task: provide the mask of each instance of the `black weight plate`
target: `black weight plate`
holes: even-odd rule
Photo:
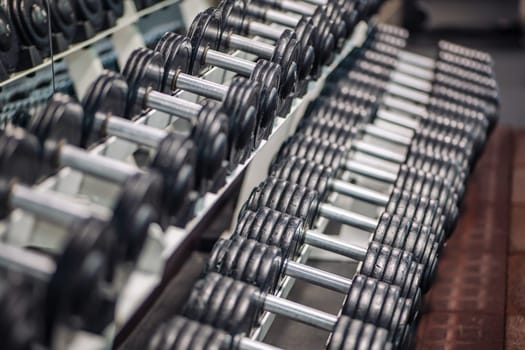
[[[105,20],[104,11],[103,7],[102,0],[77,0],[73,2],[75,12],[78,19],[86,21],[90,23],[95,31],[98,32],[104,29]]]
[[[18,30],[19,37],[24,44],[30,46],[34,46],[40,51],[47,54],[49,50],[49,38],[48,27],[49,15],[47,12],[47,8],[42,0],[7,0],[8,8],[4,4],[4,9],[8,9],[10,17]]]
[[[103,5],[104,9],[109,10],[118,18],[118,17],[122,17],[124,13],[124,6],[123,1],[119,0],[103,0]]]
[[[61,33],[67,41],[69,43],[73,42],[76,34],[77,26],[77,19],[73,10],[72,0],[57,0],[55,1],[49,1],[49,8],[51,12],[52,25],[54,33]]]
[[[47,340],[53,336],[54,328],[58,322],[68,323],[74,321],[80,328],[92,326],[89,322],[101,322],[97,327],[104,328],[114,317],[115,296],[106,292],[111,289],[110,283],[106,278],[114,274],[114,268],[111,264],[112,259],[110,255],[115,243],[112,237],[105,232],[105,224],[95,220],[89,219],[75,222],[70,228],[71,236],[57,262],[56,269],[49,282],[46,297],[44,318],[47,326],[46,333]]]
[[[280,38],[276,43],[275,49],[271,61],[278,64],[282,67],[281,86],[282,87],[281,94],[281,98],[284,99],[292,94],[296,89],[298,80],[300,79],[299,74],[300,65],[299,46],[295,34],[290,30],[284,30]],[[309,67],[308,72],[311,71],[311,67]]]
[[[259,137],[266,140],[272,132],[273,123],[275,119],[280,101],[278,92],[280,88],[281,67],[279,65],[263,59],[259,59],[256,64],[254,69],[250,77],[251,80],[259,82],[261,86],[260,99],[258,130],[256,132]]]
[[[176,216],[182,207],[187,206],[187,200],[190,196],[191,191],[195,188],[195,175],[193,171],[196,163],[196,150],[193,142],[188,136],[173,133],[169,133],[161,142],[158,147],[154,158],[150,166],[159,172],[163,176],[165,189],[164,202],[164,209],[172,215]]]
[[[171,32],[167,32],[161,37],[156,46],[155,50],[161,54],[165,62],[164,69],[164,73],[161,92],[170,93],[175,90],[176,78],[179,73],[188,73],[191,71],[192,57],[192,45],[190,39],[181,35]]]
[[[118,200],[114,207],[112,221],[116,229],[118,237],[121,256],[126,261],[136,261],[141,252],[147,237],[150,224],[154,222],[159,222],[165,228],[170,217],[166,214],[162,199],[165,191],[162,187],[161,175],[151,172],[146,175],[138,174],[129,178],[123,186]]]
[[[10,15],[1,5],[0,7],[0,29],[1,33],[0,38],[0,61],[4,67],[8,72],[12,72],[16,69],[18,62],[19,53],[20,49],[18,36],[11,20]]]
[[[143,102],[148,89],[160,91],[162,85],[164,61],[161,54],[144,48],[140,48],[133,51],[128,60],[123,70],[123,76],[127,79],[129,91],[128,104],[125,115],[129,118],[133,116],[138,115],[142,112],[144,104]]]
[[[0,135],[0,169],[1,177],[7,181],[15,179],[25,184],[33,185],[42,173],[43,164],[40,158],[42,151],[41,145],[38,139],[32,135],[19,130],[13,133],[4,133]]]
[[[191,60],[191,69],[192,75],[197,75],[206,67],[202,57],[208,47],[209,48],[215,50],[221,49],[222,28],[223,26],[220,13],[211,8],[198,14],[194,19],[188,31],[188,36],[191,40],[191,44],[193,49]]]

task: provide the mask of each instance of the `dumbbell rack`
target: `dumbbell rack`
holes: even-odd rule
[[[291,111],[286,118],[277,118],[271,135],[252,155],[244,164],[237,167],[228,177],[225,185],[216,193],[207,193],[199,202],[197,215],[185,228],[171,227],[164,232],[157,226],[150,228],[145,251],[136,268],[131,274],[119,301],[115,323],[107,332],[107,339],[125,338],[125,334],[135,327],[141,317],[159,294],[167,281],[175,275],[182,264],[189,257],[191,245],[203,235],[209,224],[218,214],[222,206],[245,178],[238,201],[240,203],[244,202],[252,188],[266,175],[264,171],[284,140],[293,133],[309,102],[318,96],[326,78],[345,57],[356,47],[361,45],[366,37],[368,26],[362,22],[330,67],[325,67],[320,80],[310,83],[308,93],[301,99],[295,100]],[[41,190],[51,190],[81,197],[90,197],[86,202],[108,204],[108,193],[112,193],[116,189],[66,167],[37,186]],[[51,242],[56,238],[55,229],[38,222],[31,216],[16,210],[8,224],[0,223],[0,234],[9,239],[20,240],[37,237],[38,243]],[[73,46],[68,50],[54,57],[70,59],[86,47],[107,36],[123,31],[140,18],[163,8],[181,2],[181,13],[191,20],[195,14],[183,6],[199,7],[194,4],[183,3],[179,0],[167,0],[142,11],[130,11],[126,7],[126,15],[118,22],[117,26],[101,33],[87,41]],[[132,162],[133,153],[137,150],[137,145],[112,137],[89,151],[94,154],[103,154],[111,158]],[[177,122],[169,116],[152,110],[134,121],[164,129]],[[273,320],[273,316],[266,314],[263,318],[261,325],[252,335],[253,339],[263,340]],[[205,73],[207,79],[220,83],[231,80],[232,75],[215,68]],[[108,340],[93,339],[81,333],[74,344],[98,348]],[[1,83],[0,87],[15,81],[31,73],[50,65],[52,61],[48,60],[43,64],[20,73]],[[278,295],[286,296],[292,288],[294,280],[290,278],[285,278]],[[310,248],[304,247],[299,258],[300,262],[305,262],[311,253]],[[316,226],[321,230],[326,227],[327,220],[320,220]],[[8,237],[8,231],[16,233],[16,237]],[[193,95],[183,95],[188,99],[194,99]],[[80,61],[72,64],[84,64]],[[84,82],[75,82],[85,86]]]

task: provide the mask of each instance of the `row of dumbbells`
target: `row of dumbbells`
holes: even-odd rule
[[[497,120],[497,90],[490,56],[445,42],[434,61],[403,52],[406,32],[393,27],[380,25],[374,28],[374,41],[349,56],[328,80],[321,97],[311,104],[296,133],[282,147],[270,167],[270,177],[254,189],[242,210],[231,239],[218,241],[212,250],[202,278],[195,285],[182,312],[159,327],[150,341],[150,349],[277,349],[270,345],[254,341],[248,337],[260,323],[262,312],[269,312],[331,332],[326,345],[329,349],[381,349],[410,347],[420,311],[422,293],[428,291],[435,273],[439,253],[454,227],[467,179]],[[285,275],[345,294],[345,301],[338,315],[331,315],[277,296]],[[296,262],[305,244],[359,261],[356,275],[349,279]],[[371,233],[368,246],[341,241],[316,231],[316,219],[321,217]],[[372,217],[334,205],[330,201],[334,192],[377,207],[379,215]],[[441,96],[442,80],[470,77],[470,91],[464,91],[468,86],[445,86],[450,92]],[[371,63],[368,55],[380,56],[386,46],[393,54],[388,56],[388,64]],[[436,73],[442,56],[449,56],[453,62],[446,62],[451,74]],[[371,159],[368,163],[358,158],[361,152]],[[432,75],[433,79],[423,79],[420,73]],[[363,177],[382,184],[361,181]],[[417,89],[429,85],[432,89]],[[402,62],[406,56],[410,63]]]
[[[25,349],[36,343],[52,348],[67,339],[67,331],[81,329],[99,333],[112,321],[116,300],[129,272],[141,253],[149,228],[153,224],[183,226],[194,213],[194,203],[201,194],[221,188],[227,174],[240,162],[244,162],[270,132],[276,115],[285,116],[294,97],[304,94],[307,80],[311,79],[310,62],[316,56],[309,54],[309,62],[300,62],[299,50],[303,50],[292,30],[284,30],[274,45],[236,33],[224,19],[233,18],[230,13],[239,5],[229,1],[196,17],[188,37],[167,32],[154,50],[138,49],[131,55],[121,74],[108,72],[97,78],[80,104],[65,94],[55,94],[42,109],[29,112],[22,109],[15,114],[13,122],[0,137],[2,218],[8,219],[12,210],[19,209],[66,232],[56,242],[40,245],[17,237],[0,246],[0,253],[5,285],[1,299],[8,305],[16,301],[18,312],[2,314],[6,348]],[[86,204],[69,195],[34,189],[33,185],[64,166],[120,187],[109,208],[98,204]],[[154,155],[145,168],[90,153],[84,150],[108,136],[114,136],[150,149]],[[152,108],[189,121],[187,131],[169,132],[129,121]],[[194,76],[211,65],[232,71],[248,79],[236,78],[228,85],[220,85]],[[194,103],[172,95],[179,90],[185,90],[219,102]],[[245,46],[245,51],[261,58],[254,62],[228,54],[229,49],[241,49]],[[218,45],[223,34],[233,41]],[[22,334],[14,329],[28,330]]]
[[[99,32],[114,26],[118,18],[124,14],[124,2],[112,0],[80,0],[76,1],[68,0],[53,1],[35,0],[5,0],[0,5],[0,28],[2,39],[0,45],[0,78],[7,78],[10,73],[33,67],[41,63],[43,59],[50,55],[52,45],[54,53],[65,51],[72,44],[89,39]],[[135,6],[139,10],[159,2],[152,0],[135,0]]]

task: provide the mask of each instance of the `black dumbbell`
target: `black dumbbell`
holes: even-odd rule
[[[255,240],[265,244],[278,247],[284,256],[290,259],[294,259],[299,255],[304,244],[337,254],[361,262],[356,273],[372,277],[381,281],[397,285],[402,287],[402,296],[410,295],[418,285],[424,292],[428,291],[433,276],[422,276],[424,265],[409,263],[408,268],[398,269],[399,264],[410,261],[414,254],[395,248],[391,245],[403,244],[411,250],[421,250],[430,249],[430,246],[414,249],[408,246],[417,242],[429,244],[429,241],[417,240],[412,233],[405,237],[398,237],[396,230],[387,228],[383,231],[377,231],[382,234],[371,237],[370,244],[366,248],[361,245],[342,241],[309,228],[303,220],[266,207],[261,207],[257,211],[243,210],[240,215],[233,235]],[[382,227],[388,226],[389,216],[384,214]],[[430,257],[435,261],[436,255]]]
[[[458,49],[462,46],[451,47],[446,45],[438,45],[438,51],[435,59],[423,56],[412,52],[402,51],[399,56],[402,61],[413,66],[428,70],[434,70],[436,62],[445,62],[461,68],[467,70],[483,75],[490,78],[494,78],[494,72],[493,65],[472,58],[472,53],[476,55],[481,54],[480,57],[487,54],[475,50],[462,47],[463,51]],[[389,25],[381,24],[376,24],[372,32],[372,38],[401,48],[407,37],[403,29]],[[394,40],[390,39],[394,36]]]
[[[141,113],[145,107],[155,109],[187,119],[194,123],[202,108],[197,104],[184,103],[168,93],[179,88],[193,92],[201,93],[215,99],[224,100],[221,106],[223,111],[228,114],[228,158],[232,166],[244,161],[248,158],[254,147],[256,139],[255,134],[257,119],[260,87],[258,83],[241,78],[234,79],[229,87],[182,73],[175,59],[173,61],[159,53],[148,49],[140,48],[133,51],[122,71],[128,82],[128,102],[126,114],[128,118]],[[187,51],[191,53],[191,46],[188,41]]]
[[[396,59],[395,70],[427,81],[433,81],[438,73],[448,76],[454,77],[491,90],[495,93],[498,89],[497,83],[495,78],[486,76],[443,61],[436,61],[433,68],[431,69],[419,67],[409,63],[405,63],[402,59],[403,55],[402,50],[398,45],[371,38],[366,41],[363,47],[391,57]]]
[[[371,233],[371,239],[383,244],[406,250],[417,255],[418,259],[425,264],[425,270],[424,283],[428,285],[432,280],[435,272],[437,255],[437,247],[434,243],[434,237],[429,234],[428,228],[424,227],[408,218],[385,212],[377,219],[368,217],[357,213],[342,209],[330,204],[321,202],[316,191],[279,179],[270,177],[253,190],[243,209],[256,210],[264,206],[303,219],[308,227],[313,227],[316,218],[323,217],[345,225],[358,228]]]
[[[8,12],[4,8],[0,7],[0,63],[0,78],[5,79],[8,77],[11,72],[15,71],[18,66],[19,53],[20,49],[19,44],[18,37]]]
[[[92,154],[81,148],[64,143],[64,139],[43,139],[47,136],[61,136],[46,132],[45,127],[49,121],[60,117],[59,114],[77,113],[79,117],[69,117],[63,120],[71,120],[82,121],[82,108],[68,96],[56,94],[48,103],[37,118],[33,118],[34,124],[28,125],[28,130],[37,132],[40,139],[41,148],[27,148],[24,156],[32,162],[39,163],[40,171],[37,175],[48,174],[60,167],[67,166],[79,171],[109,182],[126,186],[127,181],[139,182],[134,184],[139,192],[143,191],[147,194],[150,188],[157,189],[159,185],[163,187],[163,192],[152,191],[160,197],[154,199],[160,203],[154,208],[159,209],[161,227],[166,227],[171,223],[191,217],[193,208],[192,193],[194,176],[192,167],[186,164],[184,169],[169,169],[169,164],[162,164],[162,157],[154,164],[155,168],[147,173],[137,167],[130,164],[103,156]],[[12,138],[15,145],[19,143],[26,144],[23,140],[32,136],[21,132],[19,138]],[[174,147],[184,147],[188,140],[178,140],[174,136]],[[130,196],[135,196],[133,189],[127,189]],[[72,129],[80,134],[82,128]],[[166,149],[161,152],[172,152],[172,149]],[[148,196],[141,194],[143,198]],[[11,159],[15,156],[9,155]]]
[[[352,147],[352,142],[357,140],[355,149],[359,152],[360,143],[364,151],[370,155],[374,148],[367,150],[371,143],[359,141],[364,136],[378,139],[388,146],[407,147],[407,143],[412,143],[412,139],[380,127],[373,123],[363,124],[367,121],[360,121],[359,113],[352,113],[353,109],[338,109],[332,110],[325,105],[311,108],[311,113],[299,123],[297,133],[310,136],[317,139],[327,140],[337,145],[348,147]],[[408,154],[405,165],[434,174],[448,180],[459,199],[463,197],[467,176],[467,172],[460,169],[455,161],[449,160],[448,156],[442,153],[438,159],[435,153],[436,147],[428,147],[422,142],[414,142],[418,147],[412,146],[407,150]]]
[[[320,164],[313,163],[305,159],[292,156],[278,159],[271,165],[269,172],[270,176],[309,188],[317,192],[321,201],[328,201],[330,193],[336,192],[380,207],[383,212],[402,217],[415,222],[411,224],[415,230],[419,226],[420,231],[425,225],[430,232],[430,237],[420,236],[425,243],[423,247],[443,242],[444,236],[442,213],[436,202],[420,196],[420,195],[394,188],[392,192],[388,195],[337,179],[335,173],[332,169]],[[405,245],[397,247],[414,253],[417,261],[432,267],[433,262],[429,260],[429,251],[421,250],[421,247],[411,247],[416,242],[405,241]]]
[[[158,327],[152,336],[147,350],[161,350],[165,349],[180,350],[192,349],[197,350],[215,349],[220,350],[281,350],[271,345],[255,341],[241,334],[232,335],[224,331],[186,318],[182,316],[176,316]],[[342,317],[327,343],[326,348],[330,350],[355,350],[359,349],[382,350],[390,350],[392,345],[388,340],[388,332],[384,329],[346,317]]]
[[[343,147],[334,145],[328,141],[316,139],[302,135],[298,135],[291,138],[284,144],[279,152],[279,156],[285,158],[291,156],[295,156],[327,166],[335,170],[346,170],[359,175],[392,185],[397,188],[411,192],[418,193],[422,196],[436,200],[442,209],[446,220],[445,231],[449,232],[454,227],[458,212],[457,206],[458,200],[457,195],[452,189],[449,181],[417,169],[403,165],[397,167],[397,171],[385,170],[378,166],[371,165],[348,157]]]
[[[33,53],[40,57],[33,57],[26,62],[22,63],[26,69],[28,65],[41,63],[41,57],[46,57],[49,53],[49,42],[50,42],[48,25],[49,15],[47,11],[47,7],[42,0],[32,0],[28,1],[16,0],[3,0],[3,7],[7,12],[9,17],[14,25],[12,29],[17,31],[17,36],[21,44],[28,47],[34,46],[38,51]]]
[[[18,294],[7,297],[5,293],[11,293],[2,288],[2,331],[8,327],[14,333],[5,333],[4,346],[26,343],[29,347],[7,347],[11,349],[27,349],[38,343],[43,346],[52,346],[69,331],[89,330],[95,333],[102,334],[104,330],[114,319],[116,300],[115,287],[116,279],[112,277],[115,273],[112,262],[111,250],[106,237],[101,234],[98,222],[91,220],[81,220],[69,227],[69,232],[74,232],[55,261],[47,257],[32,251],[0,243],[0,268],[3,281],[15,280],[20,288],[15,289]],[[32,315],[36,329],[11,328]],[[15,322],[8,326],[5,322]],[[32,308],[25,310],[25,306]]]
[[[347,36],[351,34],[360,19],[359,8],[356,2],[352,1],[340,0],[303,0],[304,2],[319,6],[324,6],[328,16],[330,18],[335,22],[339,21],[343,22],[346,28],[346,32]]]
[[[385,82],[390,81],[386,86],[388,92],[405,98],[419,104],[428,105],[431,98],[446,101],[464,106],[473,109],[484,111],[489,119],[493,120],[497,118],[499,103],[499,98],[498,91],[451,76],[440,73],[436,73],[431,81],[423,80],[398,71],[393,71],[396,67],[396,59],[370,50],[362,50],[353,57],[345,61],[344,65],[353,70],[372,76]]]
[[[34,184],[42,171],[39,157],[42,151],[38,140],[30,135],[17,130],[13,133],[5,134],[0,137],[0,162],[2,166],[1,177],[1,205],[0,218],[6,218],[13,208],[20,208],[46,220],[66,227],[76,220],[87,219],[93,217],[93,212],[85,207],[57,194],[36,191],[22,184]],[[163,209],[161,199],[163,195],[160,176],[151,174],[147,176],[137,175],[131,176],[122,187],[121,192],[113,207],[113,214],[102,217],[107,223],[105,230],[111,232],[119,242],[117,250],[114,254],[116,259],[121,258],[125,261],[134,261],[140,253],[148,232],[151,223],[160,221],[160,214]]]
[[[229,54],[214,50],[208,46],[206,38],[202,37],[191,38],[192,44],[191,60],[189,72],[193,75],[197,75],[211,65],[234,72],[249,79],[260,83],[261,87],[260,106],[259,105],[260,120],[257,126],[258,129],[256,134],[264,139],[268,138],[271,133],[275,116],[280,102],[279,95],[282,90],[281,77],[281,68],[279,65],[264,59],[260,59],[255,62],[237,57]],[[162,48],[169,47],[169,42],[178,43],[180,35],[172,32],[168,32],[159,40],[167,42]]]
[[[352,285],[339,316],[332,315],[264,292],[254,286],[214,273],[209,273],[195,284],[184,308],[183,315],[190,319],[204,323],[226,331],[231,334],[237,334],[248,333],[257,322],[263,311],[277,314],[308,325],[331,332],[337,330],[339,322],[343,322],[346,316],[374,324],[389,331],[389,338],[397,349],[407,345],[411,336],[408,330],[410,320],[409,313],[411,306],[410,300],[399,297],[399,288],[362,276],[355,276]]]
[[[325,97],[315,101],[310,108],[311,112],[323,119],[328,109],[332,112],[326,118],[343,122],[350,118],[354,118],[353,114],[358,114],[357,121],[362,124],[371,125],[377,125],[376,121],[384,122],[385,127],[381,128],[384,133],[380,138],[406,146],[410,143],[419,142],[425,134],[428,141],[438,141],[427,137],[434,134],[441,134],[457,140],[448,144],[461,144],[459,157],[455,159],[461,167],[469,168],[486,144],[488,127],[489,123],[483,113],[442,102],[433,103],[430,107],[422,107],[385,93],[381,88],[370,85],[365,82],[356,83],[354,78],[349,81],[330,82],[326,84],[322,94]],[[397,132],[391,133],[387,128],[405,131],[409,138],[404,138]]]
[[[230,128],[235,129],[237,124],[243,125],[252,120],[255,112],[256,117],[255,134],[253,147],[257,148],[262,140],[266,138],[271,131],[278,107],[279,102],[276,94],[268,99],[266,88],[263,83],[253,79],[249,80],[242,78],[234,78],[230,86],[215,83],[187,74],[192,72],[192,60],[194,49],[189,38],[171,33],[166,33],[158,42],[155,49],[164,57],[164,74],[162,82],[162,91],[169,94],[179,88],[199,95],[221,101],[224,109],[230,116]],[[251,130],[238,130],[239,133],[247,132]]]
[[[288,111],[297,85],[298,77],[299,45],[292,31],[287,31],[276,45],[271,45],[264,42],[242,36],[234,33],[230,30],[226,30],[221,12],[214,9],[209,9],[196,16],[189,29],[188,34],[189,38],[200,38],[205,37],[210,47],[216,50],[221,51],[236,49],[253,54],[260,58],[267,59],[281,66],[281,79],[282,91],[281,96],[287,98],[281,107],[280,115],[284,116]]]
[[[234,1],[222,1],[218,8],[225,22],[226,28],[234,31],[240,34],[249,36],[250,35],[257,36],[268,39],[276,43],[284,36],[289,36],[290,29],[282,27],[271,26],[254,20],[246,16],[242,2]],[[295,92],[296,96],[301,97],[305,95],[307,91],[307,85],[312,71],[315,58],[315,52],[312,43],[312,24],[305,21],[298,23],[298,27],[292,29],[293,34],[297,40],[298,44],[300,61],[297,64],[298,81]],[[309,23],[310,27],[306,28]]]
[[[408,164],[425,161],[428,167],[439,169],[443,176],[449,180],[453,189],[459,198],[463,193],[466,177],[480,150],[474,147],[475,141],[469,137],[468,132],[471,128],[465,127],[463,123],[453,121],[437,115],[427,122],[423,122],[421,127],[416,128],[417,132],[412,129],[407,130],[407,135],[403,135],[382,126],[381,122],[389,122],[391,118],[396,118],[383,109],[379,118],[372,103],[358,101],[356,104],[350,96],[347,101],[331,100],[327,98],[321,98],[311,104],[306,113],[306,117],[301,123],[298,133],[322,139],[329,140],[345,148],[396,164]],[[374,96],[366,91],[355,100],[363,100],[360,96]],[[370,141],[370,137],[382,142],[380,143]],[[483,130],[479,134],[485,135]],[[475,156],[469,152],[476,152]]]
[[[106,11],[110,11],[116,18],[122,17],[124,13],[124,5],[122,1],[118,0],[103,0],[103,7]]]
[[[217,191],[224,183],[226,174],[224,165],[227,157],[227,133],[223,131],[221,121],[214,118],[206,118],[198,119],[189,135],[170,132],[142,124],[137,124],[121,117],[125,115],[126,105],[122,103],[128,94],[127,84],[117,73],[107,72],[98,77],[96,81],[89,87],[82,102],[84,110],[83,115],[73,115],[82,119],[72,120],[65,120],[69,115],[54,119],[48,130],[53,133],[53,139],[59,133],[68,139],[68,143],[77,144],[82,147],[86,147],[93,141],[97,141],[106,136],[114,136],[158,150],[154,159],[152,167],[162,172],[173,173],[168,176],[186,176],[184,172],[187,166],[194,167],[195,189],[201,192],[208,191]],[[204,116],[214,113],[217,108],[210,102],[203,106],[200,113]],[[82,128],[80,143],[68,136],[78,135],[70,130],[75,128]],[[190,143],[185,146],[186,141]]]
[[[327,30],[331,32],[334,38],[336,48],[340,49],[348,35],[347,29],[345,21],[341,19],[341,16],[347,13],[341,13],[346,8],[340,7],[340,12],[332,11],[325,6],[319,6],[310,4],[300,1],[278,0],[254,0],[254,2],[261,4],[286,12],[290,12],[305,16],[311,17],[315,25],[321,29],[321,32]],[[352,14],[351,17],[355,17]]]
[[[321,27],[315,24],[312,17],[298,15],[291,13],[286,13],[252,2],[244,5],[244,11],[246,15],[271,23],[275,23],[293,29],[299,37],[304,39],[308,36],[299,34],[307,29],[312,31],[312,42],[315,52],[315,59],[313,65],[311,74],[314,79],[320,78],[321,73],[321,69],[323,65],[331,63],[334,57],[335,45],[335,39],[328,26]]]
[[[304,264],[298,263],[288,257],[282,255],[282,251],[279,247],[267,245],[251,239],[246,239],[241,236],[236,236],[231,239],[217,241],[212,250],[204,273],[216,272],[229,277],[254,285],[264,292],[273,294],[277,291],[280,281],[286,276],[303,280],[318,286],[344,294],[348,293],[352,284],[352,280],[329,272],[314,268]],[[404,254],[400,251],[393,252],[391,247],[381,245],[374,243],[370,248],[376,255],[374,274],[381,276],[381,281],[401,287],[401,296],[411,299],[413,308],[412,315],[417,315],[421,304],[421,291],[418,287],[421,275],[417,276],[413,273],[416,269],[417,263],[413,262],[411,254]],[[365,275],[372,278],[376,277]]]

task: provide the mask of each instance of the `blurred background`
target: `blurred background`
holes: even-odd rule
[[[519,126],[525,126],[525,42],[522,31],[525,27],[525,0],[426,0],[422,1],[410,0],[392,0],[384,9],[382,17],[393,23],[400,24],[411,30],[410,44],[409,48],[425,54],[432,54],[437,40],[444,39],[489,52],[494,56],[498,81],[500,88],[502,110],[501,117],[503,123]]]

